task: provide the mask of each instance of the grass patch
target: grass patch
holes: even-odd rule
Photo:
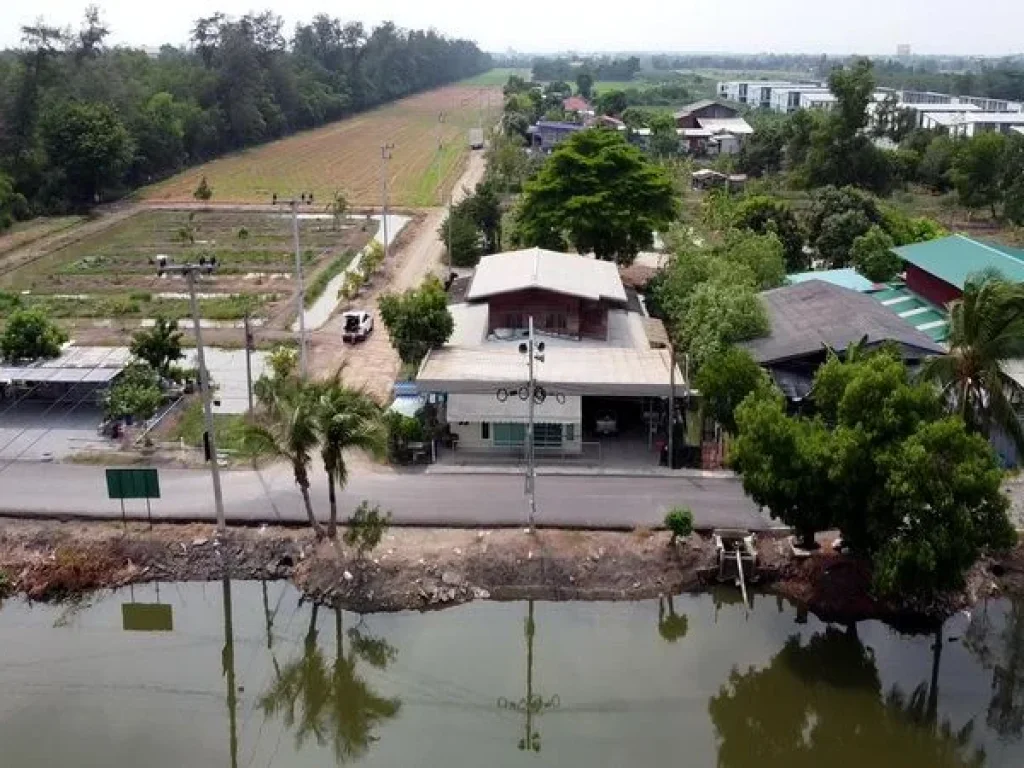
[[[525,79],[530,79],[531,71],[529,68],[502,68],[498,67],[470,78],[462,81],[458,84],[468,86],[504,86],[510,77],[517,74]]]
[[[0,254],[28,245],[48,236],[67,229],[83,221],[85,217],[79,216],[63,216],[59,217],[42,217],[22,222],[17,222],[0,236]]]
[[[149,318],[161,316],[176,320],[182,320],[192,316],[188,299],[153,298],[149,293],[137,292],[128,294],[108,294],[83,298],[54,296],[42,294],[19,297],[23,306],[42,308],[51,318],[61,319],[80,318],[114,319],[123,318]],[[212,298],[200,298],[200,316],[206,320],[229,321],[242,319],[246,313],[257,314],[264,303],[275,297],[271,294],[235,294]],[[1,294],[0,306],[7,306],[11,294]]]
[[[250,450],[245,444],[244,437],[247,418],[244,414],[214,414],[215,443],[218,451],[225,451],[242,458],[255,458],[259,454]],[[174,440],[183,440],[186,444],[196,448],[202,448],[205,429],[204,416],[201,400],[197,397],[186,408],[168,438]]]
[[[354,256],[353,251],[347,251],[332,260],[328,266],[319,272],[307,288],[304,297],[304,306],[309,309],[324,292],[329,282],[342,272],[351,262]]]

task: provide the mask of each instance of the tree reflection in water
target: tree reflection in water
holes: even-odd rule
[[[674,643],[678,640],[685,637],[688,631],[688,618],[686,614],[676,614],[671,595],[667,597],[659,597],[658,624],[658,630],[661,637],[669,643]]]
[[[384,640],[364,634],[359,627],[348,630],[349,650],[345,655],[342,611],[335,608],[335,656],[333,664],[329,664],[318,642],[317,622],[319,607],[314,605],[304,642],[302,656],[283,666],[270,689],[259,699],[259,706],[267,716],[280,715],[287,728],[294,729],[297,748],[301,748],[311,735],[320,746],[331,746],[337,763],[342,764],[363,757],[377,737],[375,727],[397,715],[401,705],[399,699],[379,697],[356,671],[357,660],[361,659],[375,667],[383,669],[396,659],[397,651]]]
[[[1019,739],[1024,731],[1024,602],[1014,600],[1009,605],[1004,621],[997,622],[998,631],[989,616],[989,607],[987,603],[975,610],[965,636],[964,644],[972,651],[985,668],[992,671],[992,695],[987,712],[986,723],[1004,739]]]
[[[926,766],[930,768],[980,768],[985,762],[984,752],[969,749],[973,720],[956,732],[948,721],[936,723],[937,677],[937,653],[931,684],[923,683],[909,697],[894,686],[884,698],[873,653],[861,644],[854,625],[844,631],[830,627],[812,636],[804,646],[798,636],[792,636],[764,669],[733,670],[728,681],[709,702],[709,711],[719,741],[718,768],[809,768],[824,765],[891,767]]]

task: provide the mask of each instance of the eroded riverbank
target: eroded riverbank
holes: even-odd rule
[[[95,589],[154,581],[202,581],[222,578],[225,564],[234,579],[289,579],[312,601],[364,613],[442,607],[480,599],[619,600],[642,599],[699,590],[714,584],[714,551],[710,539],[696,534],[671,546],[668,532],[642,529],[632,532],[541,530],[531,535],[520,529],[479,529],[394,528],[372,554],[362,559],[342,543],[318,542],[304,529],[283,527],[235,528],[219,543],[211,525],[130,524],[41,521],[1,520],[0,525],[0,572],[7,591],[36,600],[68,598]],[[982,598],[1001,594],[1024,595],[1024,547],[998,560],[980,562],[971,573],[966,591],[926,604],[895,604],[876,601],[870,594],[869,574],[860,563],[823,547],[821,554],[800,562],[790,559],[786,539],[764,537],[759,541],[761,589],[780,594],[826,618],[844,621],[878,618],[895,623],[943,617]]]

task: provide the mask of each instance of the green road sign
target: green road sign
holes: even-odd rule
[[[108,497],[112,499],[160,498],[160,491],[157,468],[133,468],[131,469],[106,469],[106,476]]]
[[[145,632],[160,631],[173,631],[173,614],[171,605],[136,603],[123,603],[121,606],[123,631],[141,631]]]

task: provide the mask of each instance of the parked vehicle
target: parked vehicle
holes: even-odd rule
[[[343,342],[352,343],[357,343],[366,339],[373,330],[374,321],[371,313],[363,310],[356,310],[354,311],[348,311],[343,314]]]
[[[476,150],[483,149],[485,145],[483,129],[478,128],[469,129],[469,145],[472,150]]]
[[[616,435],[618,431],[617,426],[617,419],[614,413],[606,412],[599,416],[595,421],[595,433],[598,435]]]

